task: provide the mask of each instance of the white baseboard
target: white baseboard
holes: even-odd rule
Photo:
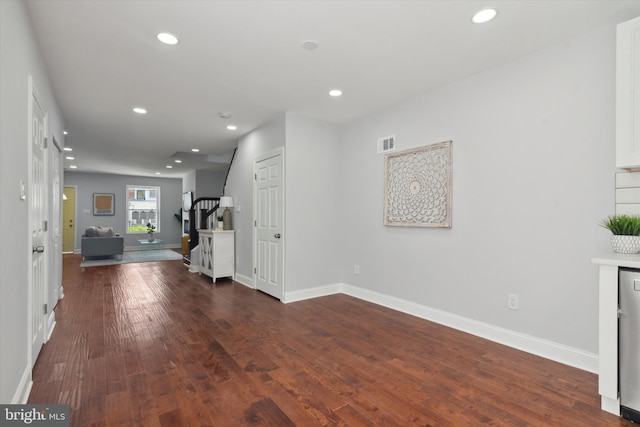
[[[344,284],[339,283],[337,284],[327,285],[303,290],[290,292],[286,292],[283,296],[282,302],[286,303],[290,303],[298,301],[320,297],[340,293],[344,293]]]
[[[341,293],[405,313],[468,333],[520,350],[593,373],[598,373],[598,355],[571,347],[472,319],[373,291],[346,284],[333,284],[304,290],[287,293],[282,301],[288,303],[323,296]]]
[[[52,311],[48,319],[47,324],[47,332],[45,342],[48,342],[51,336],[56,325],[55,311]]]
[[[31,376],[31,370],[29,366],[27,366],[24,371],[17,389],[10,404],[26,404],[28,401],[28,399],[33,383]]]
[[[256,289],[252,278],[238,273],[236,273],[234,279],[237,282],[243,285],[252,289]]]

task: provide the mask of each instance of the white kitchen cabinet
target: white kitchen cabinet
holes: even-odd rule
[[[640,16],[617,26],[616,59],[616,167],[630,169],[640,169]]]
[[[235,256],[234,231],[232,230],[221,231],[200,229],[199,231],[199,239],[200,263],[199,272],[212,277],[214,284],[217,278],[224,277],[229,277],[233,278],[235,273],[235,264],[234,260]]]
[[[619,297],[619,271],[621,267],[640,270],[640,254],[627,254],[609,253],[590,258],[592,263],[599,265],[599,351],[598,390],[601,397],[601,409],[620,416],[619,377],[618,331],[619,325],[618,319]]]

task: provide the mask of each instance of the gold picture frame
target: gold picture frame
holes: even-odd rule
[[[115,208],[114,201],[115,197],[114,193],[93,193],[93,216],[104,216],[115,215]]]

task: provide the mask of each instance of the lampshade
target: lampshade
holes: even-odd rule
[[[222,207],[226,208],[227,207],[233,207],[233,198],[229,196],[224,196],[220,198],[220,201],[219,206]]]

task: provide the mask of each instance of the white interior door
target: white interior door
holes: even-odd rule
[[[29,193],[30,201],[30,219],[32,254],[31,260],[30,295],[31,306],[30,310],[31,356],[31,365],[34,365],[40,350],[45,340],[46,325],[45,308],[46,289],[45,282],[47,266],[45,250],[47,239],[46,221],[47,209],[46,148],[46,112],[31,86],[31,125],[29,131],[31,143],[31,164]]]
[[[62,280],[62,233],[61,229],[62,207],[62,150],[55,138],[51,138],[53,143],[48,151],[49,163],[50,198],[48,201],[50,208],[50,219],[49,234],[50,236],[48,252],[48,282],[46,286],[48,292],[45,302],[48,308],[47,325],[47,338],[51,335],[52,329],[55,322],[55,315],[53,310],[61,294]]]
[[[255,253],[254,270],[256,288],[279,299],[283,297],[284,243],[284,183],[283,150],[279,149],[275,152],[260,157],[254,161],[254,177],[255,181],[254,190],[254,223],[255,227],[254,248]]]

